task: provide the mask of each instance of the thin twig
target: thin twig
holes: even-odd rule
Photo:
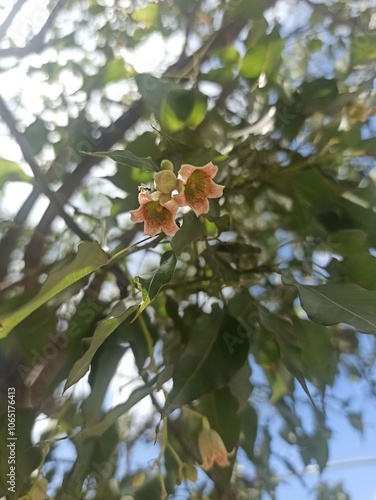
[[[65,212],[63,203],[59,197],[55,193],[50,190],[48,183],[41,169],[35,159],[32,152],[30,145],[24,135],[19,132],[14,119],[1,96],[0,97],[0,115],[7,126],[12,136],[15,140],[20,148],[26,162],[30,167],[34,175],[36,181],[39,185],[42,191],[48,198],[58,214],[63,218],[69,228],[83,240],[91,240],[91,237],[82,230],[69,215]]]
[[[40,53],[45,47],[46,49],[45,37],[47,33],[50,29],[53,23],[56,16],[59,12],[65,5],[67,2],[67,0],[58,0],[51,11],[51,12],[46,21],[38,33],[23,47],[12,47],[0,50],[0,58],[9,57],[15,57],[20,58],[33,53]]]

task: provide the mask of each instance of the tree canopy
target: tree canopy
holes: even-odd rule
[[[213,500],[275,498],[282,471],[296,475],[314,463],[321,472],[327,464],[332,430],[326,415],[334,403],[354,428],[363,431],[362,411],[335,388],[340,376],[363,381],[370,401],[375,399],[376,269],[375,67],[376,39],[371,1],[341,0],[158,0],[59,0],[55,1],[17,0],[0,11],[3,23],[0,28],[0,157],[0,304],[1,412],[0,495],[10,499],[119,499],[209,498]],[[17,441],[14,488],[9,480],[9,392],[14,386]],[[331,486],[321,482],[315,496],[319,499],[349,499],[341,484]],[[135,468],[136,457],[148,456],[151,446],[158,453]]]

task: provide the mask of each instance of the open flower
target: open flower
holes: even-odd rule
[[[131,221],[137,223],[144,222],[144,235],[155,236],[161,229],[167,236],[174,236],[179,229],[175,222],[174,217],[178,208],[177,203],[172,199],[166,202],[161,205],[159,199],[160,193],[156,191],[152,193],[146,190],[142,190],[139,194],[138,199],[140,206],[138,209],[130,211]]]
[[[215,463],[222,467],[226,467],[230,465],[229,458],[233,456],[235,452],[235,447],[231,452],[227,452],[222,439],[216,431],[210,428],[209,424],[205,418],[203,424],[203,428],[198,437],[198,446],[203,460],[203,464],[198,464],[203,470],[209,470],[213,465]]]
[[[224,186],[217,184],[212,180],[218,171],[218,167],[211,162],[202,167],[197,167],[187,164],[183,164],[179,170],[179,174],[184,183],[184,191],[174,196],[175,201],[181,206],[189,205],[197,216],[207,213],[209,210],[209,205],[208,198],[217,198],[222,197]]]

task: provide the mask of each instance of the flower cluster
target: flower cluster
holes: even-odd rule
[[[209,198],[217,198],[222,197],[224,186],[217,184],[212,180],[218,171],[218,167],[211,162],[201,168],[186,164],[182,165],[176,177],[172,170],[172,164],[164,160],[162,167],[167,168],[155,174],[154,179],[155,191],[151,192],[146,186],[140,186],[138,199],[140,204],[139,208],[130,212],[132,222],[144,222],[144,235],[155,236],[161,229],[166,235],[174,236],[179,229],[174,220],[178,207],[188,206],[199,216],[209,211]]]

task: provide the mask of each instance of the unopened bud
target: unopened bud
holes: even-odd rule
[[[173,171],[173,163],[169,160],[163,160],[161,163],[161,170],[166,170]]]
[[[169,194],[176,188],[177,184],[177,180],[176,176],[172,171],[168,170],[162,170],[154,175],[154,183],[155,189],[161,193],[165,194]]]
[[[145,481],[146,475],[144,471],[139,471],[139,472],[135,474],[135,475],[132,479],[132,486],[135,488],[137,488],[143,485],[144,481]]]
[[[190,464],[185,464],[183,468],[183,472],[184,478],[189,480],[193,482],[196,482],[198,479],[198,473],[196,467]]]

